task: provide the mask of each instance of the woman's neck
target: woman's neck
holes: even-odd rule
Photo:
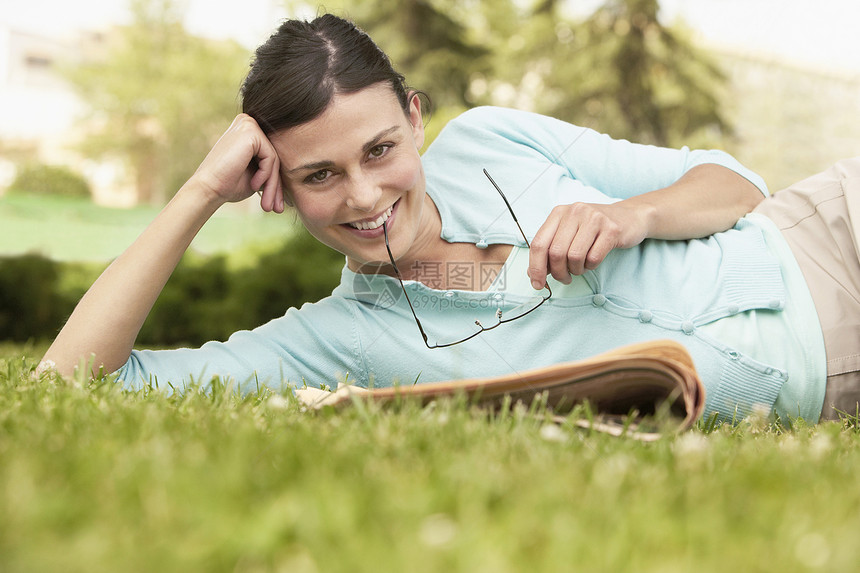
[[[440,212],[428,194],[425,203],[426,224],[421,237],[416,239],[417,255],[397,262],[403,280],[414,280],[434,289],[445,290],[487,290],[503,266],[511,250],[511,245],[492,245],[482,250],[471,243],[464,242],[452,243],[442,238],[442,221]]]

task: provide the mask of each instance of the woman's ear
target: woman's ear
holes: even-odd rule
[[[412,126],[413,136],[417,149],[421,149],[424,143],[425,136],[423,119],[421,111],[421,100],[417,91],[412,91],[408,93],[409,103],[409,119]]]
[[[282,192],[283,199],[286,206],[291,208],[295,206],[293,201],[292,200],[289,191],[285,188],[287,187],[282,186],[281,190]]]

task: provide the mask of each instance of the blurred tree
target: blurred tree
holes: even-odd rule
[[[349,19],[365,30],[390,58],[395,68],[405,76],[409,85],[426,93],[432,101],[432,120],[428,126],[428,142],[446,122],[474,104],[468,99],[470,82],[476,73],[487,73],[492,65],[488,48],[475,40],[473,10],[479,10],[486,4],[486,0],[333,0],[325,4],[325,10]],[[308,4],[300,0],[284,0],[285,5],[292,13],[307,12]]]
[[[468,106],[466,95],[471,73],[489,64],[483,58],[488,55],[486,49],[472,41],[468,25],[454,16],[462,13],[462,6],[457,10],[451,9],[459,3],[454,0],[335,0],[326,4],[326,8],[347,17],[368,33],[386,52],[397,70],[404,74],[410,84],[418,89],[433,85],[432,98],[441,106]],[[287,0],[287,5],[295,9],[301,2]],[[478,4],[477,0],[466,0],[466,4]]]
[[[181,14],[174,0],[131,0],[133,20],[130,25],[119,29],[116,43],[105,57],[69,68],[66,74],[92,108],[91,125],[98,126],[82,147],[89,156],[115,155],[125,160],[136,178],[139,202],[160,203],[177,190],[194,171],[213,143],[228,125],[238,110],[237,92],[248,66],[249,52],[234,42],[214,42],[189,35],[181,24]]]
[[[635,141],[665,145],[722,144],[721,138],[730,132],[717,100],[723,75],[677,28],[664,25],[658,18],[658,0],[607,0],[586,19],[575,19],[563,12],[569,2],[560,0],[334,0],[326,7],[351,18],[370,33],[412,85],[429,93],[434,103],[434,120],[427,129],[430,140],[451,117],[476,104],[498,104],[533,110]],[[117,45],[104,59],[72,68],[67,74],[92,107],[97,130],[85,147],[91,155],[115,154],[126,160],[137,179],[140,200],[159,203],[183,184],[238,109],[237,90],[247,69],[248,52],[233,42],[212,42],[191,36],[183,28],[176,0],[132,0],[133,23],[120,31]],[[299,0],[283,0],[294,11],[307,5]]]
[[[586,19],[569,16],[570,0],[355,0],[335,3],[334,10],[354,20],[379,43],[406,78],[445,106],[455,106],[442,119],[452,116],[463,106],[495,104],[536,111],[631,140],[662,145],[722,144],[731,130],[722,113],[718,98],[725,77],[716,65],[693,44],[680,26],[668,26],[658,19],[658,0],[606,0]],[[292,9],[306,4],[296,0],[285,0]]]
[[[581,39],[576,45],[586,57],[594,59],[595,69],[604,71],[586,79],[578,69],[570,70],[587,83],[569,100],[556,108],[558,113],[580,118],[591,109],[602,115],[602,123],[616,136],[659,145],[677,146],[686,143],[706,130],[718,137],[731,131],[720,109],[718,93],[726,77],[713,61],[696,48],[680,28],[666,27],[658,18],[658,0],[609,0],[579,27]]]
[[[721,110],[719,99],[725,76],[714,62],[694,46],[680,26],[666,26],[658,19],[658,0],[607,0],[583,21],[563,16],[564,3],[557,0],[536,0],[520,17],[521,25],[497,56],[504,65],[497,65],[499,80],[515,86],[514,91],[495,90],[522,106],[578,124],[590,126],[614,136],[641,142],[667,146],[723,144],[731,129]]]

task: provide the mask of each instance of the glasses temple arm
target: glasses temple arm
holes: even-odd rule
[[[530,246],[529,242],[521,226],[520,225],[513,209],[505,195],[497,184],[486,169],[484,167],[483,172],[500,195],[504,201],[513,219],[525,241],[527,247],[531,247]]]
[[[408,304],[408,306],[415,320],[425,344],[429,347],[429,339],[420,322],[408,296],[399,271],[390,248],[389,239],[387,229],[387,221],[385,221],[382,226],[383,226],[385,245],[390,262],[397,276],[400,285]]]

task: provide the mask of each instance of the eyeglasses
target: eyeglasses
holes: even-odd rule
[[[496,323],[490,326],[485,326],[478,320],[474,320],[478,330],[463,338],[453,342],[430,344],[426,333],[416,313],[408,294],[390,248],[387,227],[387,223],[383,223],[383,227],[386,249],[392,266],[424,342],[429,349],[449,347],[469,340],[484,332],[494,329],[503,324],[508,323],[523,317],[534,311],[553,295],[548,283],[544,286],[548,294],[537,296],[534,301],[529,301],[525,303],[507,311],[507,315],[504,318],[502,308],[496,310]],[[528,240],[520,225],[510,204],[503,192],[490,175],[487,170],[483,168],[483,172],[501,196],[520,232],[526,245],[530,247]]]

